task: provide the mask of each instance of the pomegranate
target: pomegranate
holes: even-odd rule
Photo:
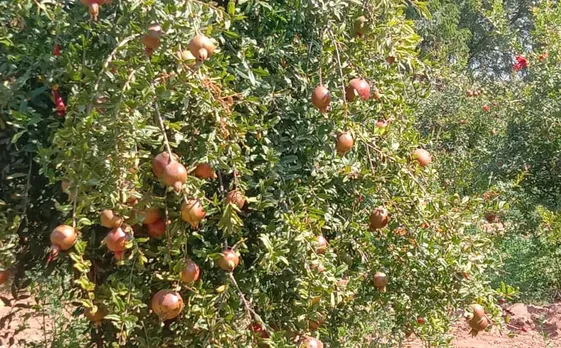
[[[166,166],[171,163],[170,159],[169,154],[168,152],[163,152],[154,157],[152,161],[152,169],[157,178],[160,179],[163,177],[164,171]],[[179,158],[176,154],[172,154],[174,160],[178,162]]]
[[[51,256],[53,257],[57,255],[61,250],[67,250],[73,247],[76,242],[78,236],[76,231],[73,227],[66,225],[59,225],[52,231],[50,236],[51,246]]]
[[[369,32],[368,21],[368,20],[365,16],[361,16],[357,18],[356,18],[354,22],[353,30],[356,37],[361,37],[365,35]]]
[[[182,219],[190,224],[192,228],[197,228],[201,220],[205,217],[206,213],[201,203],[198,199],[191,199],[183,203],[181,209],[181,215]]]
[[[383,119],[379,120],[378,120],[376,124],[376,127],[380,128],[384,128],[387,126],[388,122],[385,120],[381,120]]]
[[[60,43],[59,45],[58,43],[54,46],[52,54],[55,56],[60,56],[61,54],[61,48]]]
[[[105,209],[107,210],[102,211],[100,215],[101,225],[105,227],[113,229],[119,227],[123,222],[123,218],[119,216],[113,211],[109,209]]]
[[[326,250],[327,252],[328,243],[324,236],[323,235],[319,235],[317,238],[317,242],[316,251],[318,254],[325,254]]]
[[[61,183],[61,188],[62,192],[67,193],[71,185],[71,182],[67,180],[63,180]]]
[[[488,105],[484,105],[483,108],[484,111],[487,112],[491,109],[490,108]]]
[[[355,78],[350,81],[349,85],[345,88],[345,97],[347,101],[354,101],[356,95],[360,96],[364,100],[368,100],[370,97],[370,86],[367,81],[361,78]]]
[[[432,162],[432,158],[429,152],[423,149],[420,148],[415,150],[413,154],[413,158],[417,159],[418,163],[421,167],[424,167],[428,165]]]
[[[378,207],[371,212],[369,220],[370,224],[370,229],[372,230],[379,229],[385,227],[388,223],[389,219],[388,214],[388,210],[383,207]]]
[[[194,172],[195,176],[201,179],[214,179],[216,178],[216,174],[211,166],[207,163],[199,163],[196,168]]]
[[[308,325],[311,331],[312,330],[317,330],[324,322],[324,317],[321,313],[317,313],[316,318],[308,320]]]
[[[186,62],[189,66],[193,65],[196,60],[196,57],[188,50],[181,50],[178,52],[178,56],[181,61]]]
[[[388,283],[388,279],[385,273],[381,272],[378,272],[374,275],[374,279],[373,277],[375,287],[381,292],[386,292],[386,287]]]
[[[158,239],[162,237],[165,233],[167,224],[163,218],[159,218],[156,222],[150,224],[146,224],[147,228],[147,231],[150,237]]]
[[[226,197],[226,204],[232,203],[232,204],[236,205],[239,209],[243,208],[246,202],[246,199],[244,195],[238,190],[233,190],[229,192],[228,193]]]
[[[322,348],[324,347],[323,343],[319,340],[315,338],[311,337],[306,337],[308,338],[305,338],[301,345],[301,348]]]
[[[149,25],[147,29],[148,34],[150,37],[154,37],[159,39],[162,35],[163,33],[160,24],[156,23],[153,23]]]
[[[198,265],[190,259],[187,259],[181,271],[180,276],[181,281],[188,284],[192,283],[196,281],[200,278],[200,269]]]
[[[156,207],[153,207],[141,213],[144,216],[143,221],[144,224],[152,224],[159,220],[161,217],[160,213],[160,209]]]
[[[484,315],[483,317],[479,317],[475,316],[471,317],[468,321],[468,323],[472,330],[471,329],[470,333],[472,336],[476,336],[479,332],[484,330],[488,327],[490,323],[488,318]]]
[[[222,252],[222,256],[217,260],[219,267],[226,271],[232,272],[239,265],[240,259],[236,252],[233,249],[229,248],[225,248]]]
[[[469,89],[466,93],[467,98],[468,97],[470,97],[474,96],[474,92],[470,90]]]
[[[347,152],[353,147],[354,141],[352,135],[348,132],[343,132],[338,135],[336,142],[336,150],[338,154],[342,156],[343,155]]]
[[[99,326],[104,319],[105,315],[109,314],[108,313],[106,308],[102,305],[98,305],[96,310],[94,314],[93,309],[94,308],[86,308],[84,312],[85,317],[87,318],[93,323],[97,326]]]
[[[321,85],[317,87],[316,87],[312,93],[312,104],[322,112],[322,113],[326,113],[329,107],[331,100],[331,96],[329,90],[325,87]]]
[[[181,296],[178,292],[171,290],[159,290],[153,297],[151,303],[151,307],[153,311],[158,317],[162,321],[173,319],[177,317],[181,312],[183,310],[184,304],[183,300]]]
[[[423,317],[418,317],[417,319],[417,323],[421,325],[424,324],[425,321]]]
[[[4,284],[8,279],[9,278],[9,274],[8,270],[1,270],[0,273],[0,285]]]
[[[181,191],[183,185],[187,179],[187,171],[185,167],[180,163],[176,161],[173,161],[167,165],[164,170],[163,176],[164,182],[167,186],[171,186],[177,192]]]
[[[386,56],[386,61],[388,64],[392,64],[394,63],[396,59],[395,56],[391,56],[391,55],[387,57]]]
[[[481,318],[485,316],[485,312],[483,307],[481,305],[477,304],[471,304],[470,307],[471,308],[473,312],[473,316],[477,318]]]
[[[189,45],[189,50],[199,61],[203,61],[211,57],[215,50],[215,46],[213,42],[207,37],[198,33],[190,42]]]
[[[111,251],[113,251],[117,260],[122,260],[124,256],[124,252],[126,249],[127,235],[121,227],[117,227],[108,232],[107,236],[104,238],[107,248]]]

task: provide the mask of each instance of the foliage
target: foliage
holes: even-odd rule
[[[423,78],[426,69],[416,53],[420,38],[405,13],[413,10],[399,0],[378,3],[347,1],[228,2],[225,7],[198,1],[117,1],[102,6],[99,21],[90,21],[84,5],[19,0],[1,5],[3,90],[2,118],[7,126],[1,140],[10,145],[3,171],[14,178],[2,188],[9,207],[4,218],[9,239],[17,229],[22,245],[17,283],[30,284],[53,311],[79,304],[71,314],[77,318],[85,308],[107,308],[106,320],[88,336],[83,335],[86,319],[67,321],[56,345],[71,339],[81,346],[90,341],[133,346],[169,346],[254,345],[261,339],[247,327],[252,323],[262,324],[271,335],[267,342],[273,346],[295,346],[305,334],[317,337],[330,346],[359,346],[365,342],[395,344],[412,332],[436,344],[445,344],[452,313],[475,300],[486,304],[490,315],[498,315],[487,278],[498,262],[490,239],[480,231],[484,199],[442,190],[439,180],[440,156],[429,168],[420,168],[411,157],[412,151],[426,143],[415,127],[414,110],[428,90]],[[190,170],[203,161],[213,164],[219,179],[206,181],[191,175],[179,194],[162,186],[151,172],[151,159],[169,146]],[[100,211],[111,208],[127,219],[128,247],[124,260],[116,261],[102,242],[108,230],[98,225]],[[149,307],[151,296],[161,289],[177,289],[187,305],[179,318],[161,324]],[[77,227],[81,235],[74,249],[45,266],[49,231],[62,222]],[[198,32],[214,38],[219,48],[205,63],[190,64],[178,54]],[[343,87],[356,76],[364,77],[381,92],[381,99],[346,103]],[[159,207],[169,223],[163,239],[148,238],[140,212],[150,207]],[[180,219],[179,209],[184,198],[200,198],[208,215],[199,228],[192,228]],[[162,45],[147,59],[140,40],[149,24],[156,22],[163,27]],[[225,246],[234,246],[241,255],[241,264],[232,274],[219,269],[215,264]],[[331,111],[320,114],[310,103],[311,91],[321,83],[332,93]],[[191,286],[179,283],[179,273],[186,257],[200,265],[203,278]],[[379,205],[390,210],[389,227],[373,231],[368,229],[368,214]],[[350,131],[355,141],[353,150],[341,157],[333,151],[337,132]],[[223,200],[227,191],[238,189],[249,199],[241,210]],[[379,292],[372,284],[372,275],[381,270],[391,279],[386,293]],[[352,35],[356,19],[363,14],[368,20],[368,34],[360,38]],[[62,119],[50,98],[55,89],[63,96],[67,109]],[[315,240],[322,233],[330,243],[326,255],[316,252]],[[74,281],[62,294],[56,286],[69,277]],[[426,3],[415,2],[415,12],[426,14]],[[324,319],[318,331],[310,328],[310,320],[318,321]],[[379,118],[389,120],[388,127],[375,127]],[[66,194],[59,188],[61,181],[71,182]],[[2,258],[3,268],[13,265],[11,258]],[[51,54],[59,44],[61,55]]]

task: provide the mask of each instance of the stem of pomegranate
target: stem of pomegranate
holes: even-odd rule
[[[165,129],[164,123],[160,113],[159,106],[156,98],[154,101],[154,107],[155,111],[163,137],[164,143],[166,150],[168,153],[170,162],[173,160],[172,153],[167,136]],[[153,90],[156,97],[157,99],[156,91],[156,89],[153,81],[151,81],[151,85]]]

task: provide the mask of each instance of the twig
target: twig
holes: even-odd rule
[[[248,302],[240,288],[237,283],[237,282],[234,277],[232,272],[229,272],[229,276],[232,282],[235,286],[239,294],[240,298],[246,309],[248,317],[251,319],[252,318],[256,318],[260,317],[251,307],[250,303]]]
[[[167,136],[163,120],[161,116],[157,99],[156,89],[153,81],[151,81],[151,85],[154,91],[155,96],[154,103],[154,107],[155,111],[163,137],[165,148],[169,155],[169,157],[170,163],[173,159],[172,153]]]
[[[27,215],[28,202],[30,185],[30,180],[32,169],[33,162],[33,158],[30,158],[29,170],[28,171],[26,186],[26,192],[24,201],[23,214],[26,223],[26,227],[28,227],[29,223]]]
[[[371,169],[372,174],[376,173],[375,172],[375,166],[374,166],[372,158],[370,153],[368,144],[366,142],[366,149],[367,155]]]
[[[127,37],[121,41],[116,46],[106,59],[102,65],[102,68],[94,84],[92,95],[92,99],[89,105],[88,104],[87,112],[90,113],[93,106],[94,101],[96,98],[96,93],[99,87],[99,84],[109,64],[113,59],[118,49],[119,49],[125,45],[130,41],[140,36],[140,34],[134,34]]]
[[[345,81],[343,73],[342,66],[340,58],[339,48],[337,44],[337,42],[333,33],[331,29],[331,27],[329,27],[329,32],[333,41],[336,50],[336,54],[339,71],[341,79],[342,95],[343,105],[344,103],[345,120],[347,120],[348,114],[348,109],[347,102],[345,96]]]

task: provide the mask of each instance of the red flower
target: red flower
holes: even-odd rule
[[[65,115],[66,111],[66,107],[63,99],[61,95],[58,91],[58,88],[54,87],[52,90],[52,98],[55,105],[56,111],[59,116],[62,117]]]
[[[548,56],[548,52],[543,52],[545,53],[540,54],[538,58],[540,62],[541,61],[542,61],[546,59],[547,57],[548,59],[549,54]]]
[[[488,105],[484,105],[483,107],[484,111],[488,112],[490,109]]]
[[[53,54],[55,56],[60,56],[61,52],[61,46],[58,44],[56,44],[53,49],[52,55]]]
[[[515,71],[519,71],[528,67],[528,63],[525,57],[521,55],[517,55],[515,59],[516,61],[516,62],[513,67],[513,68]]]

